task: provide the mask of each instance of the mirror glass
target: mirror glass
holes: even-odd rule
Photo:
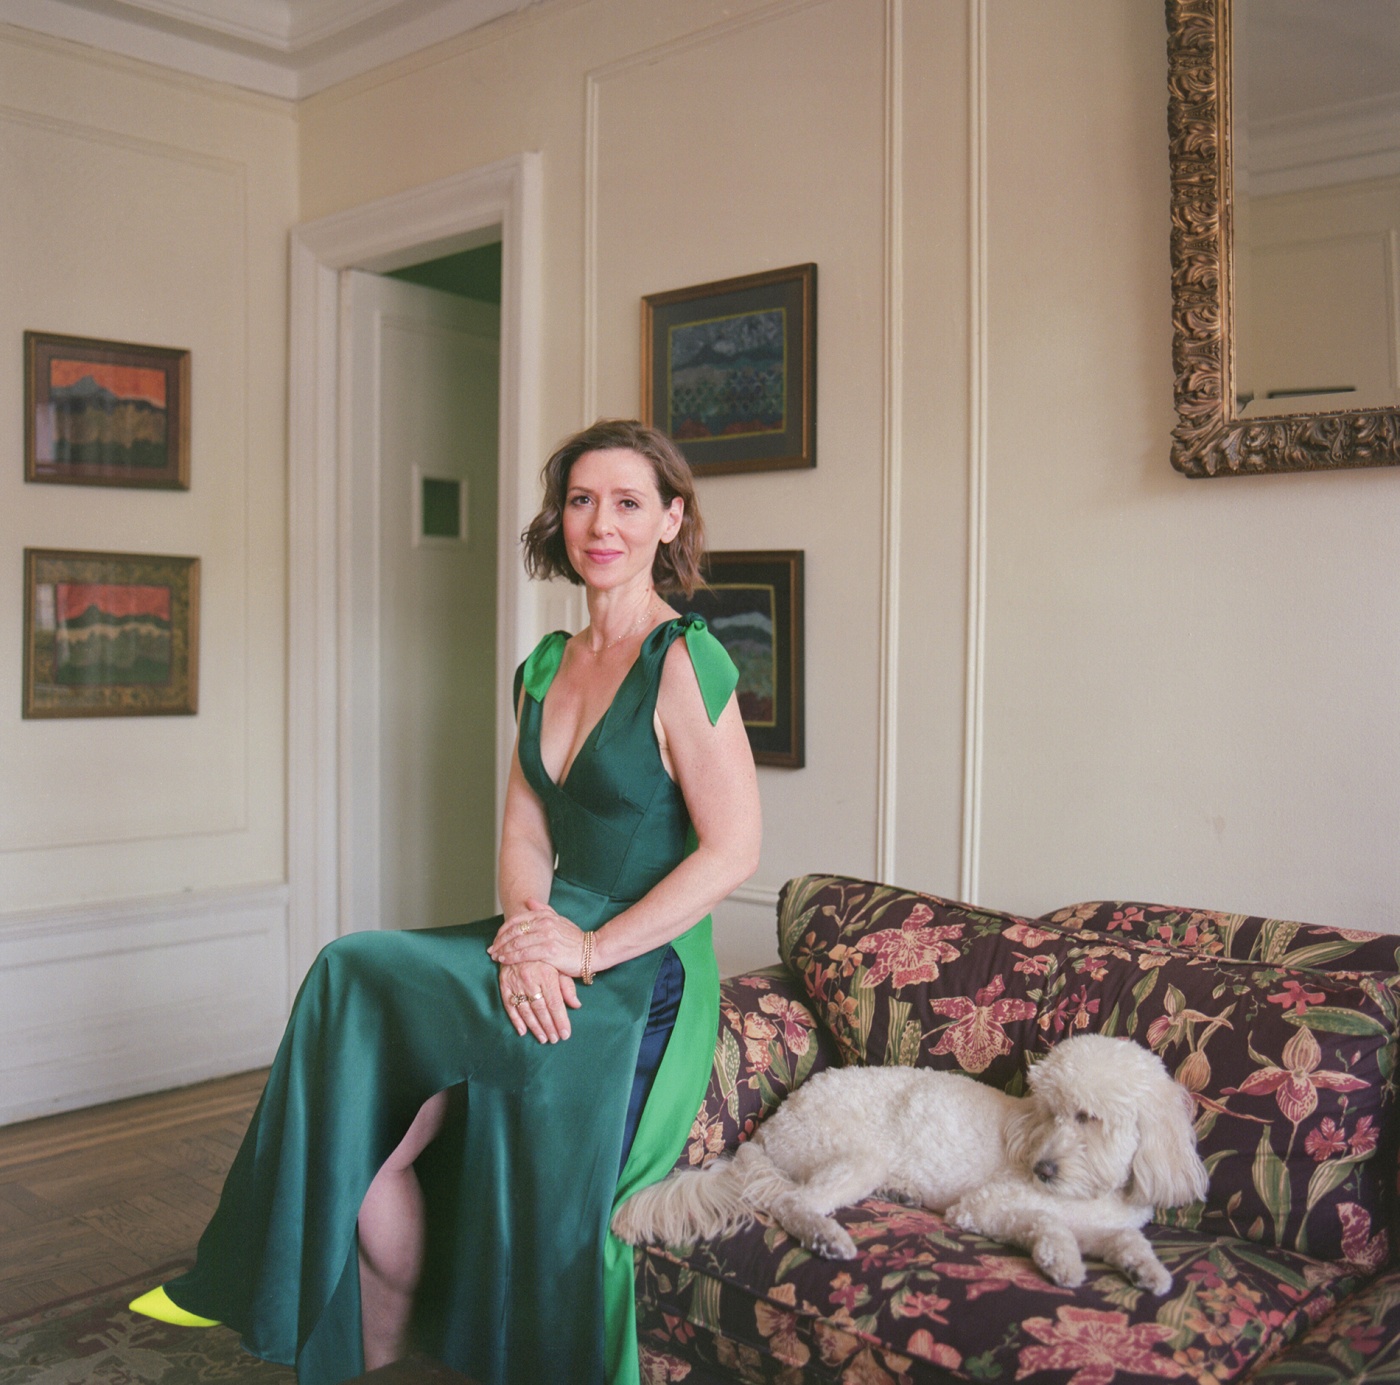
[[[1236,417],[1246,419],[1334,410],[1390,409],[1400,405],[1400,0],[1234,0],[1230,37],[1234,198],[1233,277]]]

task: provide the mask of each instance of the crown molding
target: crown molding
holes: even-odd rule
[[[282,99],[296,100],[526,8],[539,0],[0,0],[0,22]]]
[[[1400,175],[1400,92],[1303,112],[1246,127],[1238,121],[1235,132],[1235,177],[1238,190],[1258,197]]]

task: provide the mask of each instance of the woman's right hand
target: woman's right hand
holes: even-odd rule
[[[579,1008],[580,1004],[573,979],[560,974],[551,964],[540,962],[527,962],[500,967],[498,977],[501,997],[508,1017],[519,1035],[531,1032],[541,1043],[553,1043],[570,1036],[571,1030],[567,1013],[567,1008]],[[515,1003],[523,996],[523,1003]]]

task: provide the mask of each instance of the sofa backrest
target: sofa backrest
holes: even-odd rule
[[[1126,1035],[1156,1051],[1196,1099],[1198,1143],[1213,1179],[1205,1205],[1164,1215],[1162,1219],[1373,1268],[1385,1258],[1395,1157],[1393,1076],[1397,1026],[1395,938],[1270,920],[1135,904],[1086,904],[1033,920],[848,877],[807,876],[788,882],[779,903],[779,948],[848,1063],[906,1063],[956,1069],[1014,1092],[1022,1089],[1026,1063],[1076,1031]]]
[[[1400,936],[1361,930],[1346,930],[1279,919],[1129,901],[1095,901],[1068,906],[1044,915],[1042,920],[1071,932],[1089,932],[1188,950],[1193,953],[1306,970],[1400,973]]]

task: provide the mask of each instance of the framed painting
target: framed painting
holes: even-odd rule
[[[33,549],[24,550],[24,718],[165,715],[188,715],[197,712],[200,562],[198,558]]]
[[[25,376],[25,481],[161,489],[189,489],[190,357],[189,351],[28,332],[24,334]]]
[[[805,763],[804,720],[803,551],[711,552],[705,557],[705,584],[685,605],[702,616],[740,670],[737,697],[756,763],[800,769]]]
[[[668,434],[680,446],[697,475],[812,467],[816,466],[816,265],[807,264],[646,296],[642,304],[642,420]]]

